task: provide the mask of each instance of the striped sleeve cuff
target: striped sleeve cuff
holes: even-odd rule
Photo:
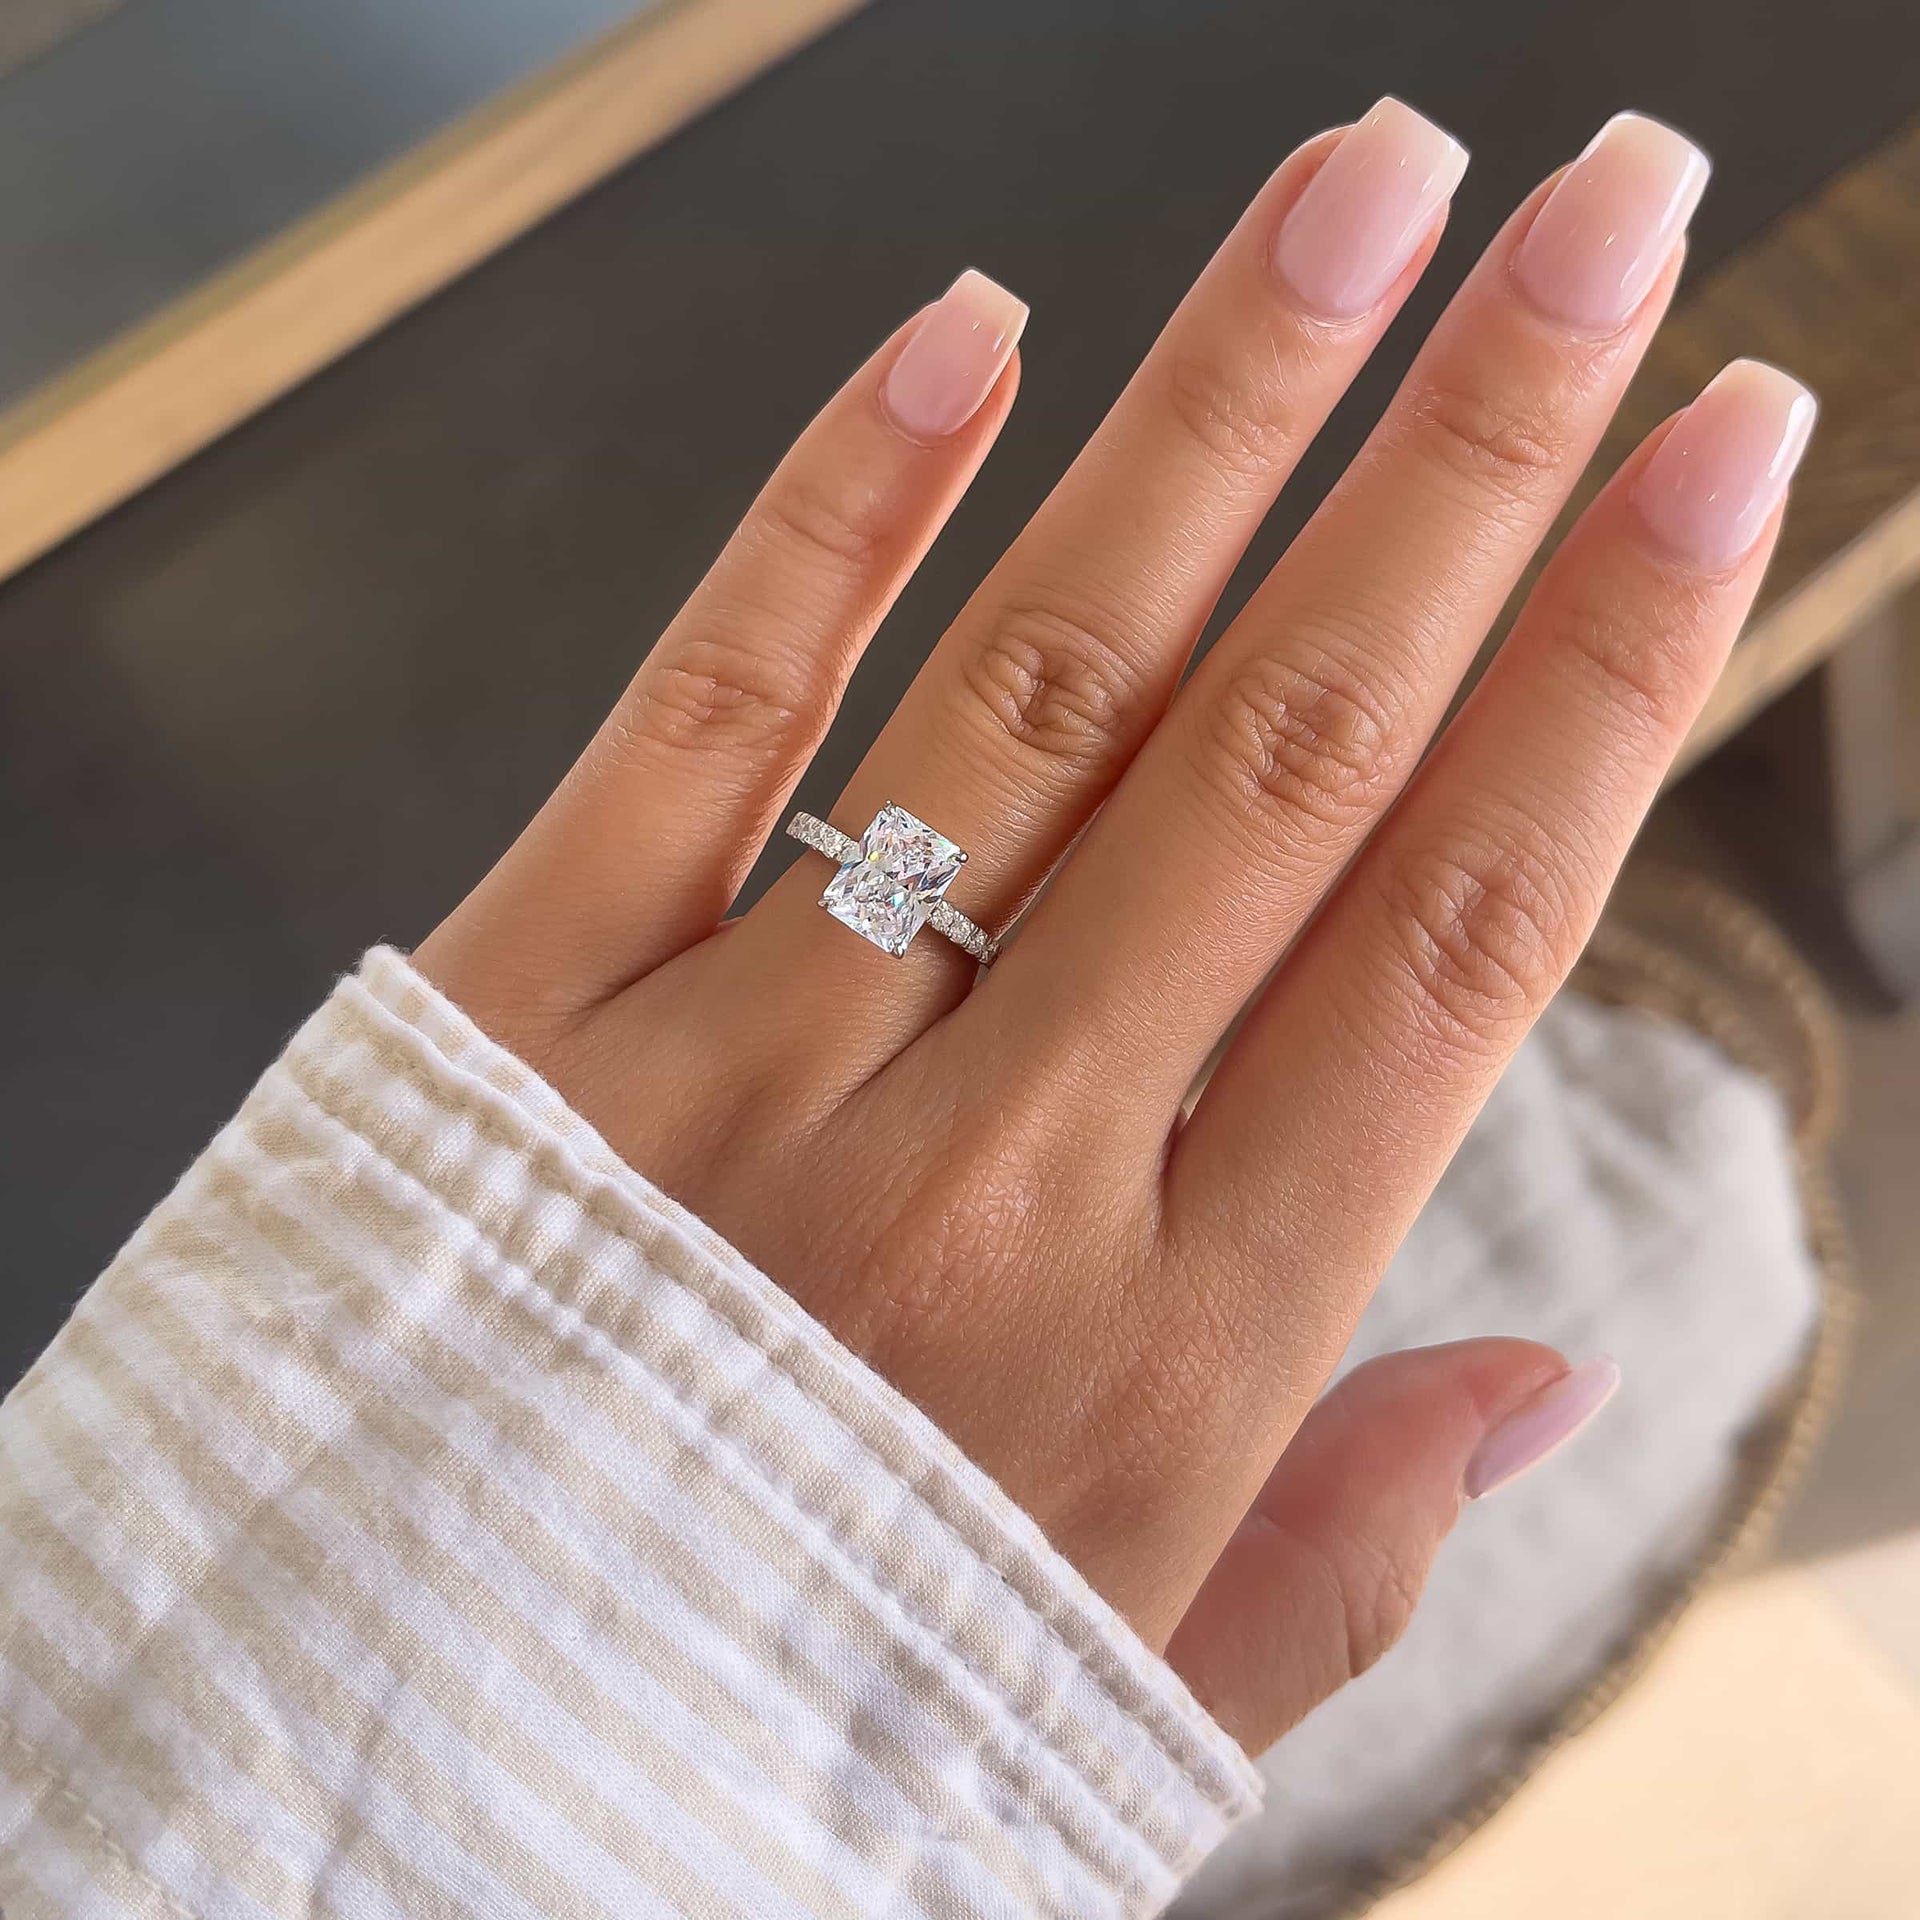
[[[0,1910],[27,1916],[558,1916],[1151,1914],[1259,1794],[1248,1760],[1000,1490],[923,1417],[714,1234],[625,1166],[547,1085],[489,1041],[392,952],[377,951],[333,993],[0,1409]]]

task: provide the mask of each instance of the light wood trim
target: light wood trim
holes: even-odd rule
[[[774,61],[857,10],[865,0],[665,0],[448,129],[0,416],[0,579],[152,481],[534,225]]]

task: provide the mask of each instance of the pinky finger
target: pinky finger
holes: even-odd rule
[[[1237,1217],[1270,1240],[1274,1227],[1246,1197],[1273,1190],[1272,1167],[1316,1167],[1309,1218],[1339,1224],[1341,1244],[1302,1250],[1310,1266],[1344,1270],[1351,1281],[1324,1328],[1329,1358],[1508,1058],[1578,956],[1644,815],[1710,689],[1758,588],[1778,527],[1788,481],[1813,424],[1814,402],[1774,368],[1742,361],[1727,370],[1607,487],[1561,546],[1484,679],[1250,1015],[1181,1137],[1171,1171],[1176,1209],[1203,1223]]]
[[[619,703],[569,775],[507,855],[419,953],[431,977],[483,1020],[490,1009],[505,1029],[590,1006],[713,931],[827,729],[862,651],[977,471],[1012,406],[1025,305],[983,275],[969,271],[941,299],[898,330],[827,405],[782,462],[699,587],[654,646]],[[489,1007],[505,991],[516,1005]]]

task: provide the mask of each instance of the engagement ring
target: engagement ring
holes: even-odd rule
[[[994,959],[998,943],[944,898],[947,889],[966,861],[964,850],[902,808],[888,803],[879,810],[858,841],[809,813],[797,812],[785,828],[789,836],[838,863],[839,870],[823,892],[820,903],[836,920],[892,956],[902,955],[921,926],[928,925],[984,966]]]

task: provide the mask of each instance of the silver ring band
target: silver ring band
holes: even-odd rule
[[[992,965],[999,944],[945,898],[945,890],[968,858],[959,847],[898,806],[884,805],[858,841],[810,813],[796,812],[784,829],[789,837],[833,860],[840,869],[821,897],[821,906],[856,933],[895,957],[902,954],[921,925],[928,925],[983,966]]]

